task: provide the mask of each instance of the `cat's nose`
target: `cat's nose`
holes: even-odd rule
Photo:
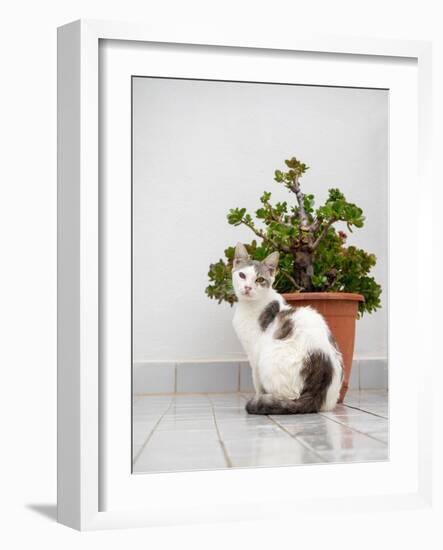
[[[245,292],[250,292],[252,289],[253,288],[249,286],[245,286],[244,288]]]

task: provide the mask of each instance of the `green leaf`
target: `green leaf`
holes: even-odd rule
[[[230,210],[227,216],[228,223],[235,226],[240,225],[246,212],[246,208],[235,208]]]
[[[264,204],[268,203],[272,196],[270,192],[266,192],[265,190],[260,198],[260,201]]]

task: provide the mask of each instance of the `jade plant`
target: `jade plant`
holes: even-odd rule
[[[274,250],[280,253],[279,267],[274,286],[279,293],[302,292],[347,292],[363,294],[365,300],[359,304],[359,313],[372,312],[380,307],[381,287],[369,273],[376,262],[376,256],[354,246],[347,246],[347,234],[334,226],[343,221],[349,231],[363,227],[365,219],[361,208],[348,201],[339,189],[329,189],[327,201],[316,209],[313,195],[303,193],[299,182],[309,167],[293,157],[285,161],[286,170],[275,170],[274,180],[290,192],[291,201],[271,203],[271,192],[265,191],[260,198],[260,206],[255,212],[255,218],[244,208],[232,208],[227,215],[227,222],[234,226],[244,225],[249,228],[255,238],[245,245],[252,259],[261,261]],[[225,258],[209,266],[209,284],[206,289],[207,295],[220,303],[224,301],[232,305],[237,300],[230,281],[234,255],[234,245],[224,251]]]

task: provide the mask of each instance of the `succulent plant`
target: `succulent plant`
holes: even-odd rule
[[[321,206],[315,209],[314,195],[301,192],[300,180],[309,168],[294,157],[285,161],[286,170],[275,170],[274,180],[287,188],[294,201],[271,203],[272,193],[265,190],[260,198],[260,206],[255,212],[255,220],[245,208],[232,208],[227,215],[228,223],[235,226],[246,225],[256,237],[249,243],[244,243],[251,257],[262,261],[271,251],[280,251],[279,269],[273,286],[280,293],[297,292],[349,292],[362,294],[366,300],[358,305],[360,313],[376,311],[380,306],[381,287],[369,274],[376,261],[375,255],[353,246],[347,246],[347,233],[334,227],[337,222],[344,222],[351,233],[354,228],[362,228],[365,221],[362,209],[347,200],[338,188],[329,189],[327,201]],[[209,284],[206,290],[208,296],[221,302],[226,301],[232,305],[236,300],[231,281],[231,273],[235,247],[231,246],[224,251],[224,258],[209,266]]]

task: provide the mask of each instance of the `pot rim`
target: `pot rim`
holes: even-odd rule
[[[282,293],[283,297],[288,300],[298,301],[309,300],[341,300],[363,302],[365,300],[363,295],[357,293],[337,292],[297,292],[293,293]]]

